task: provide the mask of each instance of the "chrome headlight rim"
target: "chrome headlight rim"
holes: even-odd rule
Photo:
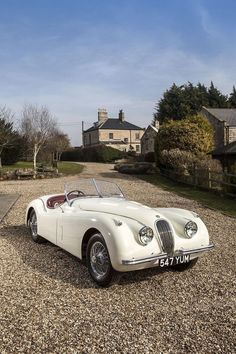
[[[193,221],[191,220],[187,222],[184,229],[185,230],[185,234],[188,238],[192,238],[193,237],[197,234],[198,228],[197,224]]]
[[[153,239],[154,235],[153,229],[151,227],[147,226],[143,226],[139,231],[139,239],[140,243],[144,246],[148,245]]]

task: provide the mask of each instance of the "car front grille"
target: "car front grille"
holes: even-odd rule
[[[156,223],[157,230],[159,234],[162,243],[163,249],[163,251],[169,255],[173,253],[174,247],[174,241],[172,231],[169,224],[166,220],[158,220]]]

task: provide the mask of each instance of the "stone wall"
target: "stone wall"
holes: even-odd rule
[[[89,132],[84,132],[83,135],[83,142],[84,146],[88,146],[95,145],[99,144],[99,137],[98,130],[94,130]]]
[[[228,132],[228,143],[230,143],[234,141],[236,141],[236,127],[229,127]]]
[[[140,141],[145,131],[141,130],[116,130],[100,129],[99,132],[99,141],[105,143],[106,145],[113,146],[113,147],[123,151],[129,151],[130,149],[130,145],[134,148],[132,149],[138,153],[142,152],[141,151],[141,145]]]
[[[150,152],[154,152],[155,146],[155,141],[157,134],[157,132],[149,126],[145,132],[142,138],[141,143],[141,152],[142,154],[146,154]]]
[[[214,142],[215,148],[219,148],[225,145],[226,145],[227,137],[226,139],[227,132],[226,127],[226,123],[219,120],[203,108],[201,112],[201,113],[204,117],[208,119],[208,121],[212,124],[214,132]]]

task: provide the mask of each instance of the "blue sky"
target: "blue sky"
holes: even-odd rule
[[[14,111],[17,120],[20,116],[23,105],[27,103],[46,105],[57,118],[62,130],[69,134],[73,145],[79,145],[81,141],[81,120],[85,121],[88,128],[90,122],[96,121],[98,107],[107,108],[110,117],[116,117],[120,108],[125,111],[126,119],[143,127],[151,122],[155,104],[161,98],[162,94],[173,82],[180,84],[190,81],[194,83],[200,82],[209,85],[211,80],[225,93],[230,93],[235,82],[236,68],[236,49],[235,45],[236,31],[235,18],[236,2],[232,0],[117,0],[0,0],[0,105],[6,105]]]

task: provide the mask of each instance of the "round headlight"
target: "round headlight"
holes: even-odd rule
[[[191,221],[189,221],[185,226],[185,232],[187,236],[187,237],[191,238],[197,233],[198,229],[197,224],[195,222]]]
[[[154,235],[153,231],[150,227],[146,226],[145,225],[142,229],[141,228],[139,232],[139,236],[140,242],[144,245],[146,245],[152,241]]]

